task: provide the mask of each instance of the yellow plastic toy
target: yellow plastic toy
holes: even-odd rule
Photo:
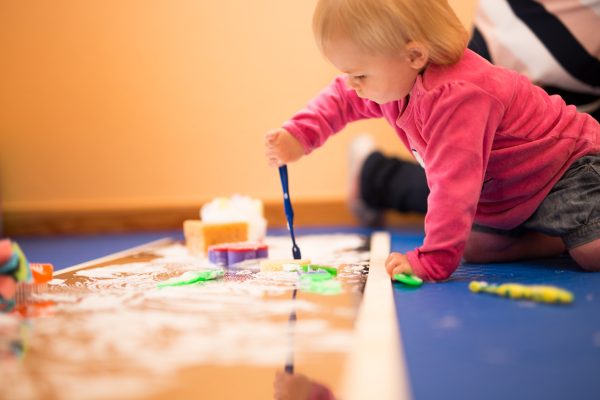
[[[469,290],[477,294],[481,292],[486,293],[493,294],[514,299],[525,299],[537,302],[552,303],[569,304],[574,301],[574,295],[569,291],[554,286],[546,285],[527,285],[512,283],[507,283],[499,285],[493,284],[489,284],[484,281],[471,281],[469,284]]]

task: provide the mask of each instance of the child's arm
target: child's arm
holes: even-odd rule
[[[455,271],[459,264],[475,218],[481,193],[487,189],[483,186],[484,178],[494,183],[496,179],[493,173],[485,174],[496,132],[505,111],[502,104],[494,97],[475,86],[464,83],[456,83],[441,87],[431,92],[421,101],[419,113],[423,116],[423,139],[427,144],[420,153],[424,161],[430,193],[428,199],[428,209],[425,221],[425,238],[422,246],[405,254],[414,273],[424,280],[435,281],[445,280]]]
[[[381,106],[374,102],[358,97],[355,91],[347,86],[344,77],[340,76],[313,99],[308,103],[307,107],[301,110],[289,120],[283,124],[283,129],[288,132],[301,143],[304,149],[303,154],[307,154],[324,144],[329,137],[343,129],[350,122],[371,118],[381,118],[383,114]]]

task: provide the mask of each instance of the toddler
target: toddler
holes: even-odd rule
[[[559,96],[551,96],[519,74],[493,65],[466,48],[468,34],[445,0],[319,0],[313,18],[313,28],[318,45],[325,57],[343,74],[280,128],[266,134],[266,156],[271,165],[280,165],[295,161],[314,150],[351,121],[369,118],[385,118],[395,130],[399,138],[425,170],[430,191],[425,222],[425,238],[422,246],[405,254],[391,253],[386,262],[388,274],[413,273],[424,279],[434,281],[447,279],[463,259],[473,262],[498,262],[558,255],[567,249],[574,260],[585,270],[600,270],[600,124],[587,114],[578,113],[574,106],[567,106]]]

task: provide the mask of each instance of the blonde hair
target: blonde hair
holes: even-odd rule
[[[469,35],[451,8],[446,0],[319,0],[313,16],[313,31],[318,45],[323,53],[330,41],[342,38],[351,40],[353,44],[368,52],[390,55],[403,51],[407,43],[414,41],[426,47],[429,52],[429,60],[434,63],[443,65],[456,63],[460,58],[466,47]]]

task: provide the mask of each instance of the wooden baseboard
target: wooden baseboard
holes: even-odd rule
[[[180,229],[185,219],[198,219],[200,206],[194,205],[113,209],[54,210],[22,210],[16,211],[4,210],[2,235],[7,236],[109,233]],[[294,222],[297,227],[314,226],[356,226],[357,222],[349,211],[344,200],[296,200],[294,204]],[[286,222],[282,203],[277,201],[264,203],[265,216],[269,227],[286,227]],[[390,225],[423,226],[423,216],[416,214],[394,214],[385,217]]]

